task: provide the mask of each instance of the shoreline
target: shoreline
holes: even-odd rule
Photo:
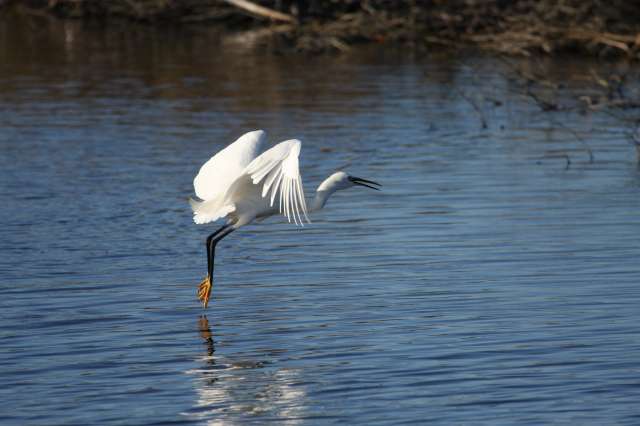
[[[423,48],[474,49],[515,56],[555,55],[569,52],[594,57],[612,57],[633,60],[640,59],[640,7],[618,0],[612,0],[605,6],[593,0],[577,1],[492,0],[483,2],[441,1],[420,2],[416,0],[391,2],[381,0],[332,2],[320,0],[301,1],[191,0],[179,2],[152,0],[137,0],[102,2],[90,0],[32,0],[25,2],[13,0],[0,0],[0,12],[27,15],[52,16],[62,19],[99,21],[107,25],[115,21],[129,25],[141,25],[191,27],[213,27],[229,34],[247,38],[259,46],[268,46],[277,50],[291,50],[307,52],[347,52],[353,46],[361,44],[395,44]],[[303,13],[295,7],[296,3],[316,5]]]

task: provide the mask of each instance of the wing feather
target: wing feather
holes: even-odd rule
[[[274,182],[279,176],[282,173],[278,167],[270,172],[263,186],[262,195],[264,197],[268,194],[269,190]]]
[[[194,187],[196,195],[203,200],[211,200],[218,197],[223,197],[229,188],[237,178],[241,176],[246,167],[257,157],[266,139],[266,133],[261,130],[255,130],[244,134],[234,142],[211,157],[200,169],[194,180]]]
[[[301,180],[298,180],[296,183],[297,194],[300,200],[305,200],[304,194],[302,186]],[[302,209],[302,212],[307,222],[309,222],[309,219],[305,210],[306,209]],[[302,223],[302,219],[299,214],[298,216],[299,216],[300,223]]]
[[[279,211],[291,222],[303,225],[301,211],[308,223],[307,210],[299,167],[299,157],[301,146],[301,141],[293,139],[279,143],[256,158],[243,171],[250,176],[254,184],[258,185],[262,184],[262,198],[270,197],[270,206],[274,206],[276,196],[279,196]]]
[[[297,201],[294,205],[294,212],[295,210],[294,220],[295,220],[297,216],[298,223],[303,223],[302,222],[298,205]],[[291,187],[291,191],[294,196],[294,200],[298,197],[297,192],[297,186],[296,182],[292,182]]]
[[[279,186],[282,179],[283,175],[279,170],[278,172],[278,176],[276,181],[275,182],[275,187],[277,187]],[[271,191],[270,205],[273,206],[273,205],[277,191],[273,190],[275,191]]]
[[[289,207],[290,207],[289,200],[289,185],[290,183],[288,179],[285,179],[284,184],[283,192],[284,200],[284,213],[287,218],[288,221],[291,222],[291,219]]]

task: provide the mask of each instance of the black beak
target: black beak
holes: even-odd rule
[[[352,176],[349,176],[348,179],[356,185],[364,186],[375,190],[380,190],[379,186],[383,186],[382,185],[376,182],[365,179]]]

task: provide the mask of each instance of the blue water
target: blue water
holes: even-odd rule
[[[0,74],[0,226],[0,423],[5,424],[237,424],[274,422],[296,424],[639,424],[640,418],[640,174],[624,122],[606,113],[543,112],[519,91],[503,62],[488,58],[409,53],[373,48],[338,56],[273,55],[215,45],[205,35],[156,32],[149,28],[115,34],[72,24],[60,32],[52,22],[44,34],[23,33],[20,40],[4,33]],[[308,194],[337,167],[384,184],[382,193],[359,188],[337,193],[303,230],[276,218],[235,232],[218,245],[212,303],[205,312],[196,299],[196,287],[206,272],[204,238],[217,227],[193,225],[188,204],[194,174],[206,159],[247,130],[265,128],[273,142],[294,137],[303,140],[301,166]],[[543,65],[559,81],[579,81],[596,63],[577,60]],[[478,103],[488,125],[485,130],[469,99]],[[565,91],[566,103],[580,95],[580,87]]]

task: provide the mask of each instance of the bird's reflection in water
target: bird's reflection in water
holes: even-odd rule
[[[206,345],[207,351],[207,356],[204,360],[205,363],[212,367],[215,367],[215,363],[214,352],[215,352],[213,336],[209,324],[208,319],[205,315],[201,315],[199,319],[198,324],[200,337],[203,338]],[[215,374],[208,375],[203,368],[203,373],[205,373],[205,378],[209,385],[213,385],[216,380]]]
[[[207,353],[209,357],[213,357],[214,351],[215,353],[213,338],[207,317],[205,315],[201,315],[198,322],[200,336],[203,338],[207,347]],[[214,359],[211,359],[212,364]]]
[[[265,362],[252,360],[230,361],[219,355],[215,355],[214,337],[206,315],[202,315],[198,320],[198,331],[206,347],[206,356],[201,357],[202,367],[187,372],[195,376],[194,384],[197,392],[197,400],[195,406],[185,415],[204,421],[209,425],[242,423],[249,416],[259,419],[285,421],[289,423],[299,423],[304,417],[306,398],[305,386],[299,385],[298,371],[289,369],[275,369]]]

